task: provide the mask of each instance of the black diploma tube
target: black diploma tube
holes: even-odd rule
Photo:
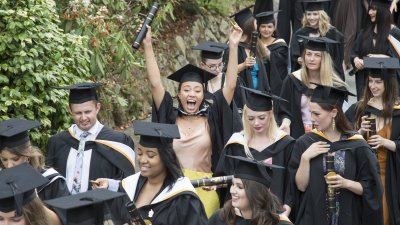
[[[327,189],[328,207],[329,212],[332,213],[336,212],[336,192],[335,188],[328,187]],[[326,179],[329,179],[329,176],[333,176],[337,174],[336,173],[334,167],[334,156],[329,153],[326,156],[326,160],[325,164],[326,166],[326,170],[327,174],[326,175]]]
[[[131,223],[134,225],[146,225],[146,224],[142,217],[138,211],[133,201],[129,202],[127,202],[125,206],[126,207],[128,211],[130,216],[131,216]]]
[[[224,176],[208,178],[195,180],[191,180],[192,185],[196,188],[199,187],[206,186],[210,186],[224,184],[231,184],[233,179],[233,175],[229,175],[231,176]]]
[[[250,55],[251,57],[255,57],[256,56],[257,42],[257,41],[259,34],[257,31],[253,31],[251,37],[251,42]]]
[[[155,2],[152,6],[144,22],[143,23],[141,28],[139,32],[135,38],[133,43],[132,46],[134,49],[138,49],[140,46],[140,44],[144,38],[147,32],[147,25],[150,26],[157,12],[159,7],[159,3]]]

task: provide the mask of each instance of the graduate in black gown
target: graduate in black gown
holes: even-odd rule
[[[270,88],[267,77],[267,73],[263,64],[262,58],[259,52],[258,46],[256,44],[256,51],[251,53],[251,41],[252,33],[256,31],[256,22],[250,9],[253,6],[250,6],[230,16],[234,18],[234,19],[238,26],[243,30],[243,34],[240,40],[238,47],[238,71],[239,75],[238,79],[242,80],[246,87],[263,91],[270,90]],[[230,57],[229,48],[224,54],[224,62],[228,61]]]
[[[45,184],[48,183],[48,179],[44,177],[35,169],[27,163],[24,163],[8,169],[0,171],[0,223],[9,225],[13,224],[24,225],[62,225],[57,215],[52,211],[46,207],[37,195],[36,188]]]
[[[318,85],[313,92],[310,103],[310,109],[312,116],[312,121],[315,129],[297,139],[289,166],[290,179],[292,183],[291,194],[295,210],[292,210],[296,218],[295,225],[343,225],[347,224],[358,225],[381,225],[383,221],[381,204],[382,192],[382,186],[380,181],[376,158],[366,141],[358,134],[354,132],[352,126],[347,120],[342,110],[342,105],[349,92],[344,88],[335,88],[327,86]]]
[[[270,88],[271,93],[275,95],[279,95],[281,91],[282,85],[283,80],[287,77],[288,73],[288,47],[286,43],[283,39],[280,39],[276,31],[276,24],[274,16],[279,11],[268,11],[266,12],[262,12],[256,15],[257,24],[257,28],[259,35],[258,43],[261,55],[266,69],[268,81]]]
[[[398,58],[377,58],[363,60],[368,76],[368,82],[365,87],[363,96],[360,101],[354,104],[346,111],[346,115],[368,142],[374,150],[378,159],[380,170],[380,175],[384,190],[382,201],[384,220],[384,225],[388,225],[392,224],[396,225],[400,225],[400,218],[396,215],[400,215],[400,196],[398,190],[400,190],[400,161],[399,151],[400,147],[400,100],[398,97],[398,85],[395,70],[400,68]],[[375,119],[375,134],[371,133],[371,122],[366,119]]]
[[[42,173],[42,175],[48,179],[47,183],[36,188],[41,200],[47,200],[69,195],[70,193],[66,184],[65,178],[58,173],[54,168],[45,168],[44,163],[43,165],[44,158],[39,148],[33,146],[28,135],[28,130],[35,128],[41,125],[39,122],[19,119],[10,119],[0,123],[0,168],[4,169],[8,169],[24,163],[28,163],[37,170]]]
[[[304,39],[298,36],[322,37],[326,37],[337,42],[328,44],[328,51],[333,61],[334,68],[336,72],[344,82],[345,79],[343,67],[344,51],[344,38],[342,33],[338,31],[335,27],[330,24],[330,19],[326,12],[324,11],[324,7],[323,3],[331,0],[319,0],[315,1],[309,0],[302,0],[303,4],[306,4],[304,15],[302,23],[303,27],[298,30],[293,34],[292,39],[290,44],[291,64],[292,71],[298,70],[301,66],[301,57],[303,48],[302,45]]]
[[[123,133],[115,131],[101,124],[96,118],[101,106],[95,89],[103,84],[99,83],[81,83],[76,85],[59,87],[57,88],[70,90],[69,99],[69,107],[71,116],[75,123],[66,130],[55,135],[50,138],[47,145],[46,158],[46,165],[54,168],[59,171],[61,175],[65,176],[68,188],[72,194],[87,191],[90,187],[89,180],[94,180],[101,177],[117,179],[121,179],[134,173],[134,144],[131,138],[127,135]]]
[[[234,133],[226,145],[218,165],[217,171],[217,175],[229,175],[233,174],[236,160],[224,157],[227,155],[242,156],[261,161],[272,163],[279,166],[287,167],[295,141],[294,139],[278,128],[272,109],[275,104],[281,98],[250,89],[246,89],[250,92],[243,113],[243,124],[244,130],[238,133]],[[277,196],[283,204],[285,201],[285,193],[288,182],[288,178],[286,170],[278,169],[273,169],[273,174],[272,179],[275,181],[271,183],[270,191]]]
[[[168,77],[170,79],[179,83],[177,97],[174,99],[171,95],[164,87],[161,81],[161,75],[155,58],[151,41],[151,29],[149,29],[145,39],[141,42],[144,50],[146,64],[153,100],[153,104],[152,121],[162,123],[177,124],[181,133],[181,139],[174,139],[173,148],[182,166],[185,176],[193,180],[207,177],[211,177],[218,163],[219,157],[224,145],[233,133],[242,129],[237,109],[235,109],[233,102],[233,98],[237,82],[237,50],[242,31],[236,24],[232,29],[229,36],[230,55],[226,73],[226,83],[224,87],[213,94],[213,103],[205,101],[205,88],[204,83],[214,77],[214,75],[202,69],[190,64],[183,67]],[[220,205],[217,193],[214,191],[206,192],[198,187],[197,191],[206,209],[207,215],[211,215]]]
[[[138,150],[137,159],[140,172],[137,173],[122,180],[120,190],[126,193],[126,197],[115,201],[112,208],[120,214],[117,219],[122,220],[116,224],[122,223],[126,224],[131,220],[125,207],[126,203],[133,201],[139,213],[147,224],[168,225],[201,225],[206,224],[207,219],[203,204],[201,202],[193,186],[188,178],[184,177],[177,157],[172,148],[172,138],[180,138],[178,127],[174,124],[164,124],[134,121],[134,133],[141,135]]]
[[[282,213],[284,210],[279,200],[274,194],[270,192],[270,188],[274,181],[271,175],[272,171],[271,168],[285,169],[282,167],[262,162],[257,160],[239,156],[228,156],[226,157],[235,160],[234,177],[230,188],[230,192],[232,199],[226,202],[223,208],[214,213],[214,214],[209,220],[208,225],[232,225],[230,224],[240,225],[260,224],[265,225],[288,225],[292,224],[288,218]]]
[[[342,79],[335,73],[332,64],[332,60],[330,56],[327,52],[327,44],[336,42],[325,37],[315,37],[301,36],[304,40],[304,47],[305,49],[302,55],[303,64],[301,69],[292,73],[284,79],[280,97],[289,101],[287,102],[281,101],[279,105],[278,116],[278,121],[281,121],[280,128],[289,134],[295,139],[312,129],[309,109],[308,106],[309,97],[313,88],[316,86],[310,82],[326,85],[341,86],[346,85]]]
[[[191,48],[194,50],[201,50],[201,60],[199,63],[199,67],[215,75],[215,77],[209,80],[206,84],[206,91],[212,94],[223,88],[226,82],[226,73],[222,71],[224,67],[223,56],[224,51],[228,48],[227,44],[215,42],[207,41],[193,47]],[[238,86],[243,86],[244,84],[242,79],[238,78],[233,100],[240,115],[242,113],[243,107],[246,97],[245,92]],[[208,98],[209,93],[206,93],[206,98]]]

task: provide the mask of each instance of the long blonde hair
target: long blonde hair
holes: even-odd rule
[[[318,29],[321,36],[326,36],[326,35],[332,26],[330,22],[330,18],[327,13],[323,10],[320,10],[318,11],[319,15],[319,21],[318,25],[319,27]],[[310,25],[306,17],[306,13],[308,13],[305,11],[303,16],[302,23],[303,27],[305,27],[310,26]]]
[[[250,141],[254,134],[253,130],[250,126],[247,117],[248,112],[249,108],[245,105],[244,104],[242,119],[243,128],[244,144],[245,152],[247,157],[253,158],[248,146]],[[269,118],[267,122],[267,129],[265,129],[265,136],[272,139],[274,138],[279,129],[274,116],[273,111],[274,110],[269,110],[271,111],[267,111],[268,117]]]
[[[346,87],[347,86],[345,82],[338,76],[334,69],[332,59],[329,53],[325,51],[322,51],[321,63],[320,68],[320,77],[321,83],[322,85],[338,87],[344,86]],[[301,73],[301,78],[304,84],[308,86],[310,85],[309,79],[308,70],[305,64],[305,54],[307,50],[307,49],[303,52],[302,56],[303,64],[302,62]]]
[[[23,215],[26,221],[26,225],[46,225],[50,224],[50,222],[46,214],[45,207],[43,203],[38,197],[34,197],[30,202],[26,203],[23,207]]]

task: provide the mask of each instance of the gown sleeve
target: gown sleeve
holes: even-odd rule
[[[204,207],[200,200],[196,197],[191,194],[183,194],[178,197],[172,201],[169,207],[167,218],[164,218],[169,222],[166,224],[181,225],[203,225],[207,224],[207,218]]]

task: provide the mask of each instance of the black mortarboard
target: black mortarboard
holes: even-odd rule
[[[368,75],[375,78],[381,78],[383,79],[395,76],[397,71],[395,70],[400,69],[399,59],[397,58],[380,58],[364,57],[363,59],[364,67],[369,70],[368,71]]]
[[[253,15],[250,9],[251,8],[255,5],[252,5],[247,7],[243,9],[242,9],[229,17],[233,17],[235,21],[238,25],[239,27],[243,29],[247,20],[252,17],[253,17]]]
[[[246,103],[245,103],[247,107],[254,111],[268,111],[272,109],[272,104],[273,106],[272,100],[280,100],[288,102],[284,99],[278,96],[258,90],[253,89],[242,86],[239,86],[242,88],[248,91],[249,95],[247,96]]]
[[[202,83],[206,83],[209,80],[215,77],[215,75],[209,72],[191,64],[187,64],[187,65],[183,67],[169,76],[168,75],[168,79],[170,79],[180,83],[191,81]]]
[[[99,87],[105,84],[101,83],[90,83],[84,82],[86,83],[81,83],[73,85],[68,86],[64,86],[54,87],[58,89],[63,89],[70,90],[69,101],[69,103],[76,104],[78,104],[86,102],[92,100],[98,100],[97,92],[96,91],[96,87]]]
[[[300,35],[297,36],[299,36],[299,40],[301,39],[306,40],[304,43],[304,48],[307,49],[315,51],[327,51],[327,45],[330,44],[335,44],[340,43],[336,41],[328,38],[326,37],[312,37]]]
[[[110,191],[105,189],[97,189],[77,194],[54,199],[48,200],[44,202],[50,206],[58,215],[65,224],[72,225],[84,225],[103,224],[105,209],[103,205],[114,199],[126,195],[123,193]]]
[[[304,7],[304,10],[307,11],[316,11],[323,10],[325,9],[324,4],[325,3],[330,1],[332,0],[301,0],[298,2],[302,2]]]
[[[228,45],[224,43],[223,43],[207,41],[199,44],[191,48],[194,50],[201,50],[201,57],[207,59],[218,59],[222,58],[222,53],[223,55],[224,50],[228,48]]]
[[[260,13],[255,16],[257,21],[257,25],[264,24],[273,23],[275,21],[274,14],[277,13],[281,12],[283,10],[279,10],[275,11],[270,11],[262,12]]]
[[[271,184],[272,170],[272,168],[283,169],[285,168],[280,166],[279,166],[262,162],[263,161],[256,161],[256,160],[240,156],[237,156],[225,155],[238,161],[235,165],[234,172],[234,177],[237,178],[252,180],[260,183],[263,184],[269,188]]]
[[[393,1],[385,0],[369,0],[369,7],[376,6],[385,8],[389,9],[392,2]]]
[[[355,95],[349,92],[345,87],[337,88],[329,86],[325,86],[320,84],[315,83],[311,83],[317,85],[317,86],[313,91],[310,101],[312,102],[319,103],[326,103],[330,104],[334,106],[342,106],[344,101],[349,95],[354,96],[356,96]]]
[[[28,142],[30,139],[29,140],[28,130],[32,129],[41,125],[41,123],[34,121],[19,119],[13,119],[15,118],[0,122],[0,149],[4,147],[12,148]]]
[[[15,210],[18,217],[22,215],[23,206],[33,200],[37,196],[35,188],[43,185],[49,182],[49,180],[41,175],[40,173],[27,163],[22,164],[8,169],[0,170],[0,211],[6,213]]]
[[[166,139],[167,143],[171,141],[171,139],[179,139],[180,135],[178,127],[176,124],[168,124],[149,122],[137,121],[133,122],[134,133],[137,135],[141,135],[140,140],[140,145],[150,148],[162,148],[165,144],[165,142],[161,141]],[[170,141],[167,140],[170,139]]]

